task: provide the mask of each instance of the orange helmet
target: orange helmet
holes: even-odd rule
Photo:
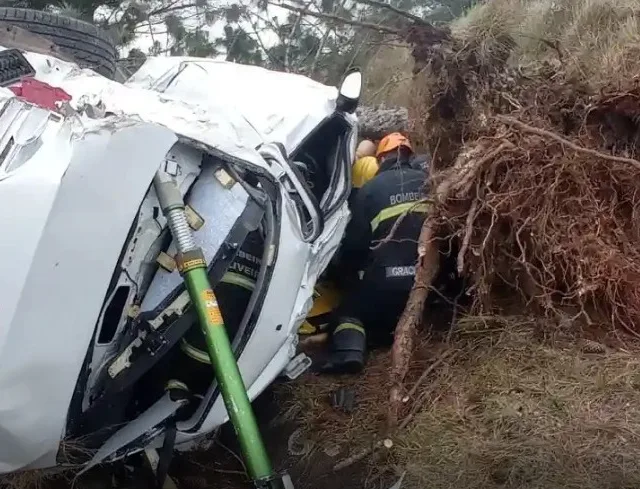
[[[397,149],[403,146],[407,148],[413,152],[409,139],[397,131],[386,136],[379,142],[376,153],[376,158],[383,154]]]

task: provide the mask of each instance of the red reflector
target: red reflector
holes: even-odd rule
[[[65,102],[70,101],[72,97],[61,88],[54,87],[46,83],[30,78],[24,78],[19,84],[8,87],[16,96],[20,97],[37,106],[54,111],[58,111],[58,107],[56,106],[56,102]]]

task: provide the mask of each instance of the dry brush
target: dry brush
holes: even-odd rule
[[[640,226],[637,218],[640,211],[640,161],[636,158],[640,149],[640,79],[614,80],[604,85],[592,86],[588,80],[568,75],[562,63],[553,60],[517,68],[508,62],[517,42],[506,34],[478,40],[458,38],[447,29],[418,26],[409,29],[407,40],[413,44],[416,67],[413,103],[409,110],[414,139],[434,152],[434,169],[429,190],[436,206],[425,222],[419,245],[419,276],[428,280],[417,280],[407,308],[396,330],[390,413],[390,426],[397,422],[397,409],[403,394],[400,388],[406,369],[411,341],[430,283],[428,278],[435,275],[424,268],[433,267],[439,241],[450,239],[459,242],[458,271],[470,279],[475,313],[498,312],[504,297],[517,297],[523,309],[554,318],[569,314],[590,325],[640,336]]]

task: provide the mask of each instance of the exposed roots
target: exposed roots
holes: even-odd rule
[[[488,314],[499,312],[505,297],[519,300],[521,309],[551,317],[581,317],[581,322],[604,331],[621,330],[640,338],[640,160],[640,80],[604,87],[594,87],[566,77],[559,66],[548,63],[520,69],[509,68],[506,62],[513,44],[509,39],[494,39],[492,43],[460,42],[444,31],[440,36],[417,27],[409,34],[419,70],[415,78],[415,105],[410,108],[415,140],[431,148],[438,147],[430,193],[435,203],[419,242],[420,257],[416,281],[407,308],[397,328],[393,354],[389,426],[395,425],[414,332],[437,265],[436,242],[455,238],[460,244],[457,260],[458,272],[470,279],[474,312]]]
[[[465,186],[460,193],[443,204],[449,227],[467,244],[458,260],[473,277],[478,306],[495,303],[494,299],[509,291],[518,293],[526,305],[546,314],[561,314],[568,310],[583,316],[589,323],[608,324],[621,327],[635,334],[640,314],[640,294],[636,288],[640,277],[640,250],[637,246],[640,230],[636,218],[640,203],[637,160],[605,154],[569,141],[553,132],[534,128],[521,122],[499,118],[511,128],[503,137],[511,146],[498,152],[475,178],[475,184]],[[504,133],[504,126],[496,132]],[[455,168],[450,174],[457,175]]]
[[[436,199],[435,215],[441,220],[436,238],[456,237],[461,243],[457,269],[472,279],[476,310],[498,308],[498,298],[517,293],[525,307],[551,315],[570,313],[582,316],[588,323],[620,327],[636,335],[640,330],[640,258],[638,214],[640,209],[640,164],[636,156],[640,147],[640,82],[632,80],[623,86],[591,87],[575,79],[567,79],[559,67],[548,63],[521,69],[509,68],[506,63],[512,43],[505,39],[495,39],[489,44],[462,43],[446,33],[436,40],[431,31],[423,33],[416,27],[409,38],[415,44],[414,55],[423,68],[414,81],[419,97],[411,110],[418,139],[432,147],[439,143],[437,164],[441,171],[434,176]],[[446,151],[441,147],[449,130]],[[443,185],[451,188],[445,195],[441,192]]]

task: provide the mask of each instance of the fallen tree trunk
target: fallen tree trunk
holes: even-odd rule
[[[512,143],[505,141],[487,155],[483,146],[460,156],[455,165],[435,187],[432,193],[433,207],[423,224],[418,241],[418,257],[415,280],[404,311],[396,327],[392,349],[392,361],[390,373],[390,389],[387,422],[387,432],[390,433],[396,429],[405,393],[404,380],[409,368],[414,346],[417,329],[422,320],[425,303],[431,287],[440,269],[440,257],[438,239],[443,237],[440,230],[444,222],[446,203],[451,198],[469,191],[469,187],[475,183],[478,175],[492,159],[502,152],[513,147]],[[464,267],[463,257],[459,256],[458,264]],[[463,236],[463,242],[468,240]],[[460,253],[465,253],[463,247]]]
[[[407,131],[408,125],[408,112],[406,108],[402,107],[368,106],[364,106],[357,109],[359,133],[360,138],[376,140],[391,132],[403,132]]]
[[[432,283],[439,270],[438,249],[434,239],[439,216],[434,214],[425,221],[420,234],[418,252],[419,256],[414,285],[412,289],[405,309],[396,328],[392,350],[392,365],[390,374],[391,382],[390,401],[387,422],[387,432],[391,433],[396,429],[404,393],[403,382],[409,367],[418,325],[423,315],[424,305]]]

